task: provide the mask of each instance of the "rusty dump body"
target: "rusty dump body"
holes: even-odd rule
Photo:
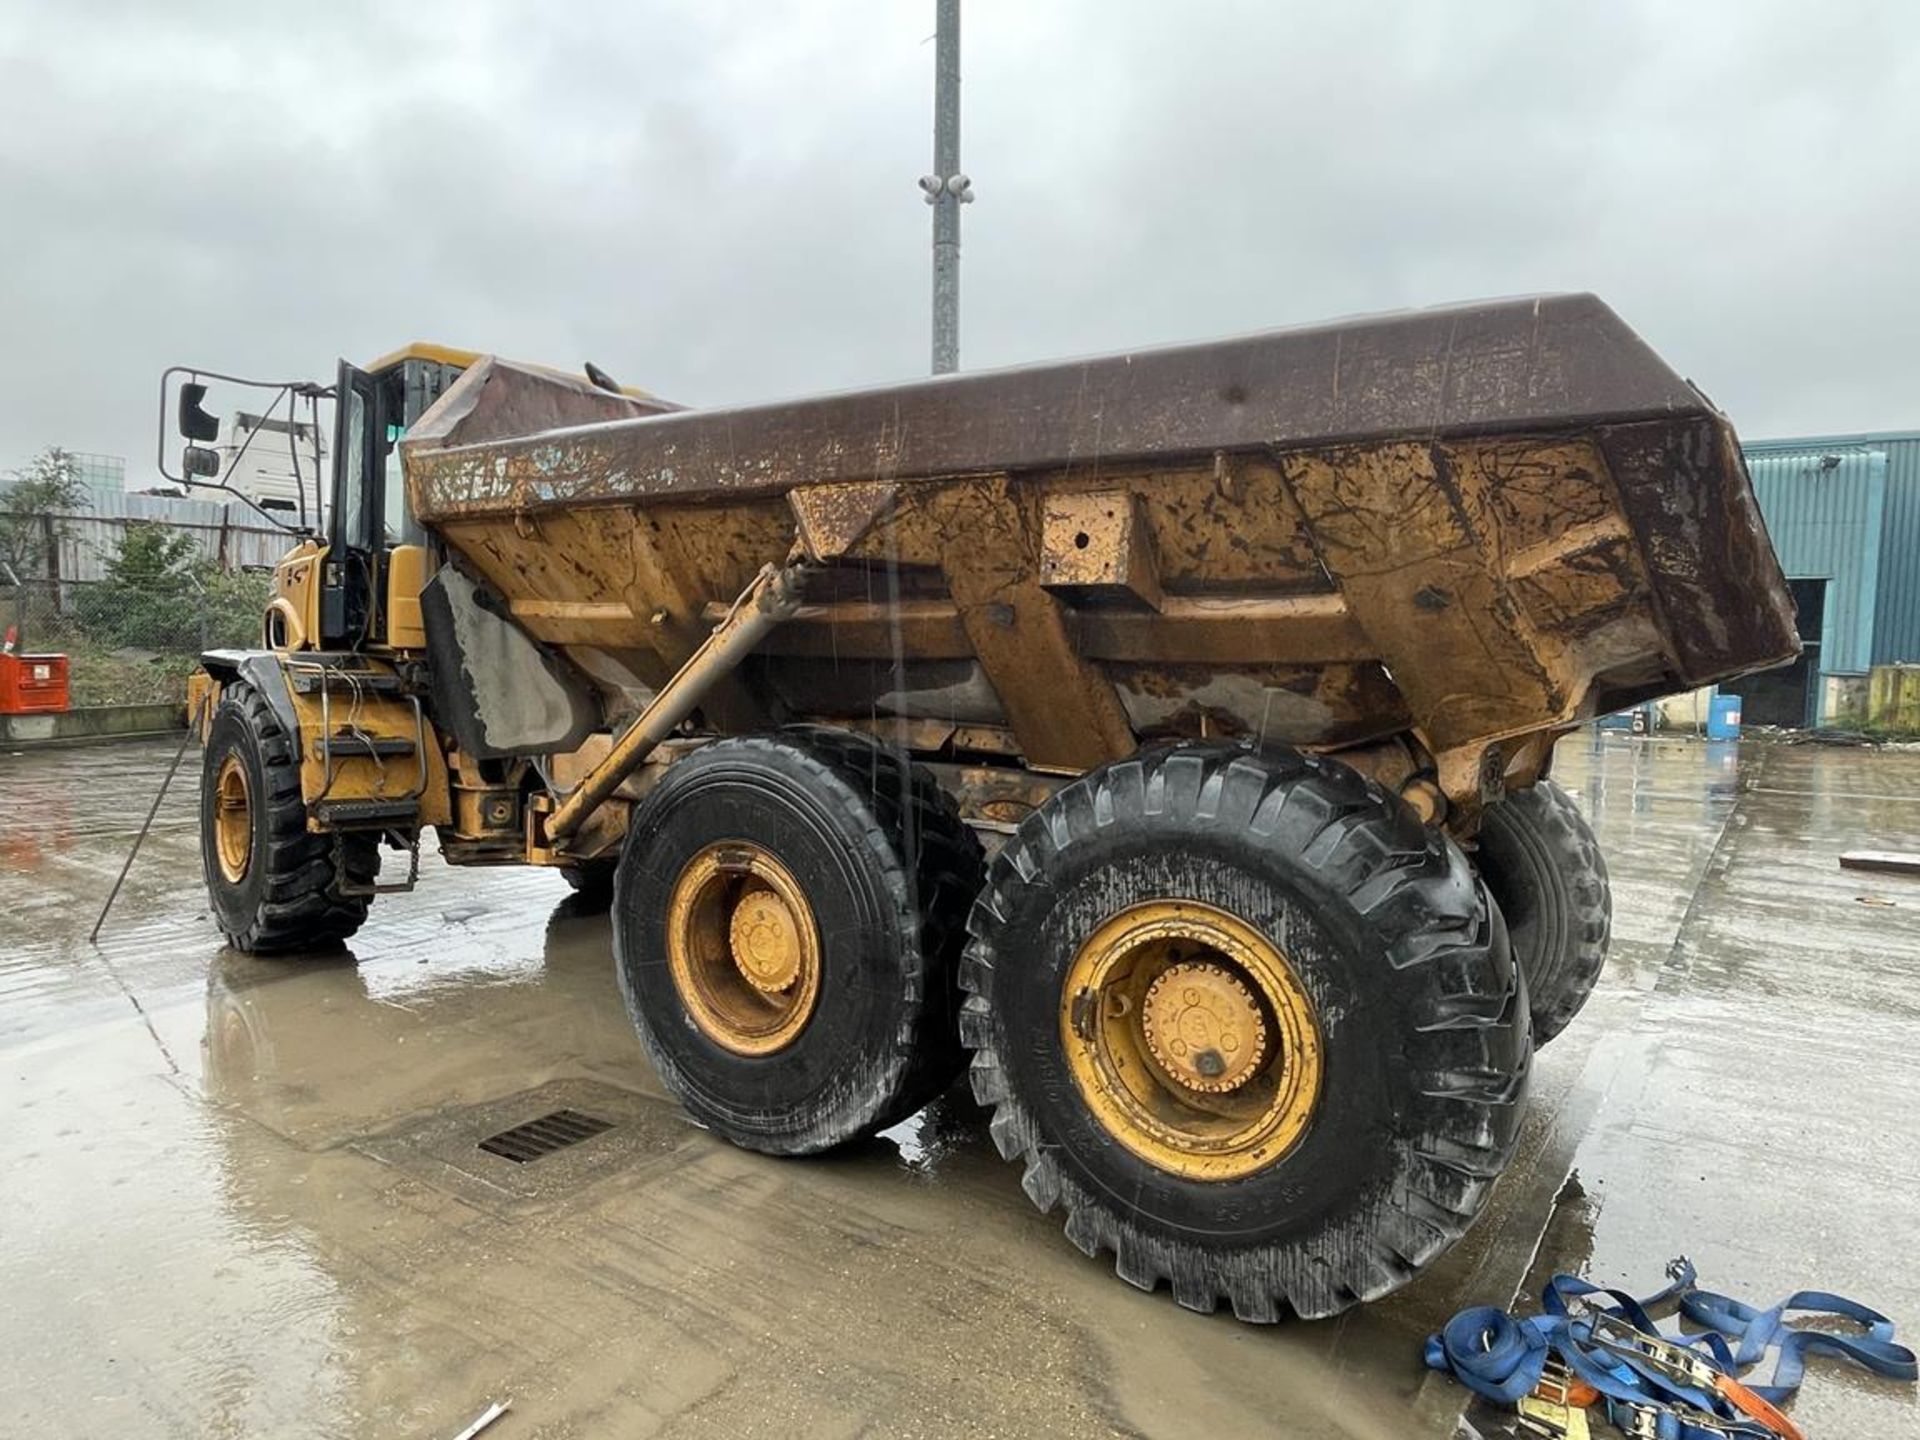
[[[758,573],[798,552],[806,562],[804,605],[700,702],[708,729],[740,733],[799,718],[878,729],[924,755],[1007,776],[1077,773],[1169,736],[1251,736],[1345,755],[1466,835],[1484,800],[1539,773],[1554,735],[1585,717],[1783,661],[1798,649],[1788,597],[1727,420],[1595,297],[1569,294],[1427,310],[761,406],[690,412],[488,359],[470,368],[403,442],[412,511],[521,628],[591,680],[611,731],[642,710]],[[995,811],[991,784],[966,796],[974,813],[1017,819],[1020,801]]]

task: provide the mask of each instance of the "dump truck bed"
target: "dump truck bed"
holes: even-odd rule
[[[1798,651],[1789,599],[1728,421],[1595,297],[1568,294],[1356,319],[1200,344],[937,379],[779,404],[700,411],[664,409],[492,359],[470,368],[403,444],[413,510],[531,636],[565,653],[601,692],[610,723],[640,707],[759,570],[800,546],[816,565],[804,606],[703,707],[716,729],[755,729],[790,718],[898,723],[918,748],[1014,756],[1036,770],[1078,771],[1172,735],[1245,735],[1329,749],[1410,733],[1432,754],[1450,795],[1486,785],[1510,743],[1625,705],[1785,661]]]

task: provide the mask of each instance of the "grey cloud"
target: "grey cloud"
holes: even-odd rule
[[[803,4],[409,5],[91,4],[14,0],[0,27],[0,466],[50,443],[128,453],[144,475],[157,371],[175,360],[277,375],[326,375],[336,354],[367,357],[419,336],[568,364],[590,355],[622,378],[703,405],[911,376],[925,367],[927,219],[912,182],[928,163],[932,5],[864,0]],[[962,364],[975,367],[1500,293],[1597,289],[1754,434],[1920,425],[1919,297],[1908,257],[1920,250],[1920,201],[1909,183],[1920,111],[1920,17],[1904,7],[1772,4],[1173,4],[968,0],[965,55],[966,163],[981,198],[965,214]]]

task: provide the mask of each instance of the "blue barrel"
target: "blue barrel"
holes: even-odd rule
[[[1706,731],[1708,739],[1723,740],[1738,739],[1741,731],[1741,696],[1716,693],[1711,697]]]

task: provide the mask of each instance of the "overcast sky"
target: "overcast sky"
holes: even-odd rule
[[[0,467],[50,444],[128,454],[133,480],[150,475],[157,373],[173,361],[261,375],[329,377],[337,355],[366,359],[416,337],[572,365],[591,357],[620,378],[694,405],[769,398],[914,376],[926,369],[929,216],[914,182],[930,166],[933,0],[564,4],[8,0],[0,9]],[[1920,7],[1839,2],[1279,4],[1279,0],[965,0],[964,159],[979,199],[964,212],[961,365],[974,368],[1493,295],[1594,289],[1755,435],[1920,427]]]

